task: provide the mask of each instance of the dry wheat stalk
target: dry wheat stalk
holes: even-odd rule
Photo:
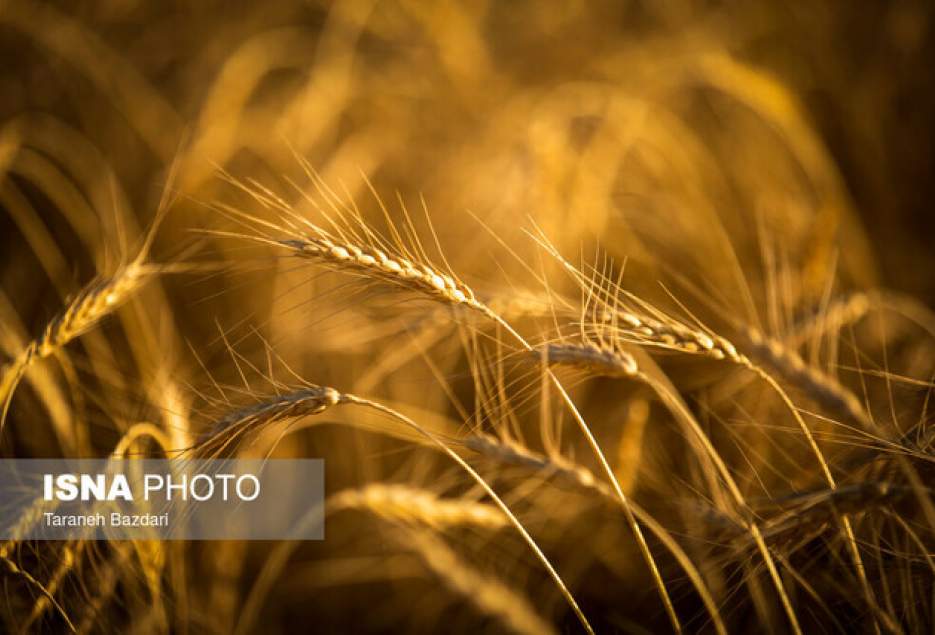
[[[767,372],[752,362],[725,338],[711,335],[684,325],[660,312],[623,289],[618,282],[611,280],[596,270],[594,280],[584,274],[562,256],[539,229],[539,235],[533,237],[574,279],[589,302],[594,301],[593,320],[599,336],[608,330],[624,340],[689,353],[703,353],[718,359],[728,359],[755,372],[777,392],[795,419],[820,465],[825,478],[832,489],[836,487],[834,477],[812,433],[794,404],[776,380]],[[678,398],[663,386],[641,373],[641,378],[654,388],[667,404],[694,433],[724,480],[740,510],[745,509],[745,502],[730,473],[710,441]],[[801,633],[801,627],[768,548],[757,524],[749,521],[747,527],[762,556],[779,595],[785,612],[794,632]],[[874,605],[873,594],[865,575],[864,568],[850,521],[842,516],[842,523],[857,573],[869,604]],[[627,308],[632,303],[657,314],[659,318],[641,315]],[[580,327],[583,334],[589,326],[581,323]],[[810,379],[806,374],[796,379]],[[828,384],[823,384],[821,388],[828,391]],[[582,314],[582,322],[587,313],[586,309]],[[815,387],[806,385],[805,390]]]
[[[27,571],[21,568],[18,564],[8,557],[4,555],[0,555],[0,562],[2,562],[10,573],[23,579],[31,586],[38,590],[42,597],[46,598],[51,605],[53,606],[63,619],[69,631],[75,633],[76,629],[73,623],[64,609],[54,597],[52,593],[34,577]]]
[[[632,376],[652,388],[685,426],[699,445],[700,450],[712,463],[724,482],[738,510],[742,513],[747,507],[744,497],[729,469],[707,435],[679,397],[661,382],[649,376],[637,368]],[[745,524],[763,558],[794,631],[800,634],[801,630],[790,600],[785,590],[777,568],[756,522],[751,521]],[[813,436],[798,412],[768,374],[762,373],[765,379],[771,382],[786,400],[824,470],[829,483],[834,487],[834,480]],[[709,338],[702,347],[706,350],[719,352],[715,357],[729,356],[738,363],[746,363],[751,369],[758,370],[728,342],[722,338]],[[674,333],[682,331],[670,328],[665,332],[645,326],[643,333],[656,339],[661,346],[681,350],[682,340],[675,337]],[[695,336],[688,352],[697,352],[697,341],[707,336],[694,330]],[[845,527],[852,538],[850,527],[845,518]],[[604,331],[599,331],[598,336],[602,341],[605,336]],[[856,542],[851,540],[854,552],[856,553]],[[689,329],[682,334],[686,335],[694,331]]]
[[[402,542],[415,551],[430,570],[453,591],[472,604],[485,615],[496,620],[512,632],[527,635],[539,635],[555,633],[554,628],[540,617],[526,599],[498,579],[483,574],[469,565],[439,538],[425,531],[407,531]]]
[[[593,629],[571,592],[548,558],[520,521],[485,479],[443,440],[408,417],[382,404],[353,395],[343,394],[342,400],[370,408],[383,413],[407,425],[427,438],[464,470],[491,498],[521,536],[540,562],[544,566],[583,627],[588,633],[593,634]]]
[[[540,472],[547,477],[554,476],[569,484],[594,493],[613,506],[630,512],[642,523],[646,525],[665,546],[681,566],[697,591],[711,618],[716,631],[722,634],[727,632],[717,605],[697,569],[680,545],[672,539],[671,535],[644,510],[630,500],[624,508],[621,500],[607,484],[597,479],[590,470],[559,455],[545,456],[514,440],[497,438],[483,433],[477,433],[465,440],[466,447],[482,455],[493,459],[500,463],[525,467]]]
[[[667,318],[668,323],[653,319],[645,320],[625,312],[631,319],[612,317],[611,322],[619,332],[619,323],[623,321],[631,331],[664,348],[689,353],[702,353],[746,367],[758,375],[772,387],[781,398],[799,426],[822,470],[824,478],[832,489],[836,488],[836,482],[812,432],[787,394],[772,376],[742,353],[730,342],[721,336],[712,336],[683,325],[673,328],[677,321]],[[870,423],[855,397],[839,384],[814,369],[809,369],[799,357],[781,345],[775,346],[764,345],[766,340],[757,335],[750,339],[752,354],[760,355],[784,377],[817,400],[839,407],[844,406],[849,417],[854,418],[866,428]],[[841,522],[849,550],[869,604],[874,605],[872,591],[866,578],[864,567],[850,520],[845,516],[841,516]],[[730,488],[741,512],[744,513],[744,501],[719,457],[705,436],[698,430],[699,438]],[[778,573],[773,565],[763,536],[755,521],[745,524],[778,586]],[[787,597],[780,593],[794,630],[800,630]],[[671,400],[664,390],[660,395],[681,411],[681,404]],[[638,372],[638,377],[655,388],[655,381]],[[694,426],[691,416],[686,413],[683,419]],[[641,327],[636,326],[637,319],[643,323]],[[759,342],[761,346],[753,346],[753,342]],[[751,328],[748,333],[759,333]]]
[[[318,413],[335,404],[355,404],[373,409],[403,423],[427,438],[460,466],[491,498],[507,520],[516,529],[547,571],[587,632],[594,633],[593,629],[561,577],[524,526],[492,488],[467,462],[436,435],[406,416],[380,403],[347,393],[341,393],[332,388],[316,386],[300,392],[306,395],[302,398],[291,398],[287,395],[270,399],[250,408],[245,417],[231,418],[231,423],[242,429],[243,425],[262,424],[281,418],[283,409],[299,408],[298,414]],[[245,622],[250,622],[258,607],[248,601],[248,608],[244,610],[250,618]],[[257,597],[263,594],[255,589]],[[313,410],[306,411],[309,405]],[[296,407],[296,403],[305,405]],[[272,412],[272,420],[268,415]],[[271,580],[263,580],[268,584]]]

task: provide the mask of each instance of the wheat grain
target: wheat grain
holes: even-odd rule
[[[719,360],[726,359],[741,364],[746,364],[745,359],[731,342],[720,336],[706,333],[688,326],[668,317],[664,320],[626,310],[619,309],[615,311],[600,311],[596,316],[598,325],[609,327],[623,340],[646,346],[655,346],[687,353],[702,354]]]

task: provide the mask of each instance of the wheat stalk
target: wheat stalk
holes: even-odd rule
[[[538,615],[526,599],[497,579],[479,572],[469,565],[440,539],[425,531],[407,531],[404,544],[417,552],[426,566],[453,591],[472,604],[484,614],[498,621],[512,632],[529,635],[551,634],[557,632]]]
[[[76,629],[75,626],[64,609],[54,597],[52,593],[34,577],[27,571],[23,569],[11,559],[5,555],[0,555],[0,560],[6,567],[9,572],[24,579],[29,585],[37,589],[40,593],[56,610],[61,616],[70,632],[75,633]]]
[[[620,499],[615,492],[585,467],[570,461],[559,455],[545,456],[516,441],[506,438],[498,438],[482,433],[476,433],[465,440],[466,447],[484,456],[501,463],[521,466],[541,473],[547,477],[556,477],[572,485],[594,493],[615,507],[621,507],[625,512],[628,507],[641,523],[645,524],[670,552],[684,570],[703,602],[717,632],[723,634],[727,632],[716,603],[699,572],[682,548],[661,525],[654,520],[651,515],[631,500],[627,507],[623,507]]]
[[[313,412],[320,412],[334,404],[354,404],[373,409],[403,423],[425,437],[446,454],[478,484],[495,503],[497,507],[519,533],[540,562],[544,566],[586,631],[593,634],[593,629],[561,577],[536,542],[502,499],[478,473],[440,438],[408,417],[382,404],[348,393],[341,393],[331,388],[320,387],[310,389],[315,397],[306,402],[312,404]],[[279,404],[279,408],[268,409],[257,406],[252,407],[244,419],[231,419],[236,422],[247,421],[254,425],[261,425],[277,419],[281,414],[283,408],[291,408],[295,401],[286,396],[269,399],[260,404]],[[255,600],[249,601],[245,613],[244,623],[250,623],[257,609],[256,600],[265,590],[259,583],[267,584],[271,582],[264,576],[251,594]],[[252,416],[257,409],[264,414],[257,419]],[[271,418],[265,416],[269,412],[277,413]]]
[[[650,318],[646,320],[628,313],[632,318],[626,328],[633,329],[644,340],[665,348],[691,354],[705,354],[720,359],[725,359],[752,370],[772,387],[784,402],[798,424],[821,468],[825,479],[833,490],[837,483],[812,433],[794,404],[772,376],[737,350],[735,346],[723,337],[711,336],[683,325],[677,328],[672,328],[677,322],[673,321],[665,328],[657,327],[664,322]],[[745,510],[746,504],[730,473],[710,441],[681,401],[664,386],[644,373],[637,371],[632,376],[653,388],[674,412],[693,432],[720,473],[741,512]],[[842,515],[842,523],[849,550],[869,604],[874,604],[872,594],[850,520]],[[777,588],[781,588],[781,582],[769,551],[760,530],[755,522],[748,522],[746,526],[765,561]],[[794,630],[798,631],[799,627],[789,600],[784,591],[780,595]],[[622,330],[616,316],[611,321],[612,333],[617,334]],[[811,387],[817,393],[817,384]],[[639,318],[641,327],[635,326]]]

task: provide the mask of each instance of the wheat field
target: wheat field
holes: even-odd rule
[[[0,329],[2,458],[185,457],[324,458],[326,538],[319,541],[2,541],[2,631],[13,633],[748,633],[931,633],[935,627],[935,438],[930,400],[935,378],[935,287],[931,197],[935,192],[932,8],[926,2],[819,3],[393,1],[148,2],[141,0],[59,3],[0,1]]]

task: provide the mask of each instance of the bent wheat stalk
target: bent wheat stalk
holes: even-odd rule
[[[703,452],[709,457],[732,497],[739,513],[743,513],[747,507],[744,497],[724,461],[698,423],[681,400],[660,382],[638,369],[629,376],[644,383],[656,392],[665,404],[686,428],[700,445]],[[785,589],[774,561],[756,522],[746,522],[745,526],[753,539],[766,565],[794,632],[801,632],[791,601]],[[573,355],[576,350],[584,361],[593,360],[593,345],[586,342],[578,346],[570,345],[565,349],[566,355]],[[616,354],[631,359],[625,352],[613,349],[604,349],[605,355]],[[611,370],[622,364],[629,365],[625,362],[621,361],[610,365]]]
[[[600,497],[616,507],[621,506],[621,501],[609,487],[585,467],[574,463],[558,455],[549,457],[538,453],[515,441],[508,439],[500,439],[479,432],[464,441],[467,448],[501,463],[520,466],[541,472],[547,476],[553,476],[579,488],[597,493]],[[705,605],[717,633],[724,635],[727,631],[717,605],[700,573],[683,549],[661,525],[647,512],[631,500],[630,506],[638,520],[649,528],[665,546],[683,569]]]
[[[483,613],[503,624],[512,632],[524,635],[547,635],[556,633],[555,629],[541,618],[525,598],[497,579],[481,573],[469,565],[439,538],[425,531],[407,531],[403,543],[414,550],[425,564],[446,586],[472,604]]]
[[[599,289],[599,297],[592,298],[593,292],[588,278],[562,256],[542,235],[536,239],[563,267],[602,309],[595,311],[595,326],[600,329],[608,329],[620,339],[646,346],[654,346],[690,354],[701,354],[728,361],[751,370],[773,389],[790,412],[801,430],[820,466],[824,477],[832,489],[836,487],[835,479],[811,431],[795,405],[774,377],[737,350],[736,346],[725,338],[690,327],[656,310],[611,282],[608,290],[601,284],[594,285]],[[849,399],[847,390],[832,380],[815,381],[820,372],[800,372],[805,363],[795,364],[786,356],[771,353],[774,361],[783,365],[787,370],[798,369],[792,377],[806,384],[800,387],[844,405],[851,413],[859,411],[858,420],[866,426],[869,419],[858,406],[853,406],[857,398]],[[868,581],[850,520],[844,515],[842,523],[848,547],[868,604],[875,606],[873,593]],[[797,621],[769,553],[755,524],[751,523],[750,529],[778,589],[788,616],[795,630],[799,630]],[[663,386],[646,376],[648,382],[694,430],[698,425],[680,402]],[[621,306],[620,296],[657,313],[660,317],[639,315]],[[730,477],[716,453],[711,455],[723,477]],[[715,451],[699,428],[699,439],[710,453]],[[736,500],[742,505],[743,499],[731,484],[732,479],[725,478]],[[894,626],[891,619],[883,615],[888,627]]]
[[[77,632],[75,626],[64,609],[54,597],[52,593],[29,573],[20,567],[11,559],[5,555],[0,555],[0,562],[2,562],[10,573],[19,577],[26,581],[29,585],[37,589],[42,596],[55,608],[64,621],[69,631],[73,633]]]
[[[343,398],[349,402],[371,408],[383,413],[407,425],[425,436],[453,460],[487,493],[509,520],[551,576],[568,603],[587,632],[593,634],[594,631],[561,577],[524,526],[490,485],[468,463],[437,436],[404,415],[379,403],[344,393]]]
[[[520,535],[546,570],[586,631],[593,635],[593,629],[562,578],[525,527],[488,483],[458,454],[440,438],[408,417],[382,404],[347,393],[340,393],[332,388],[313,386],[311,390],[318,395],[318,399],[312,401],[316,413],[321,412],[332,402],[336,404],[353,404],[374,409],[404,424],[425,437],[446,454],[482,488]],[[272,578],[284,565],[289,552],[285,546],[273,554],[251,592],[241,616],[238,632],[245,632],[253,622],[259,610],[259,603],[273,582]],[[290,403],[278,396],[268,403]],[[321,511],[316,508],[309,513],[317,518]],[[259,425],[270,420],[254,421]]]

